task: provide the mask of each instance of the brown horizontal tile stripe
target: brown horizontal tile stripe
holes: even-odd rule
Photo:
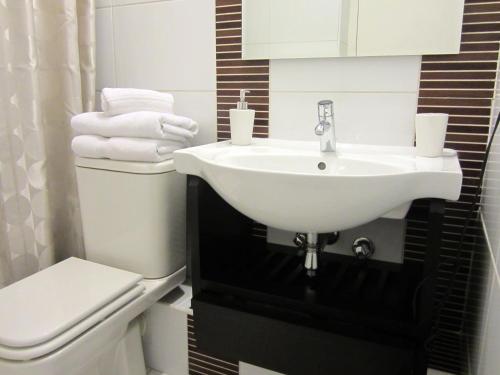
[[[439,111],[446,113],[450,115],[469,115],[473,116],[477,115],[482,116],[489,118],[490,112],[490,108],[486,107],[439,107]],[[419,113],[431,113],[436,112],[436,107],[419,106]]]
[[[488,31],[496,32],[500,31],[500,24],[498,23],[491,23],[487,22],[489,23],[485,23],[465,24],[463,25],[462,30],[464,32],[490,32]]]
[[[487,126],[481,126],[459,125],[453,125],[449,124],[448,127],[448,131],[451,132],[462,133],[483,134],[488,134],[489,132],[489,127]]]
[[[217,23],[217,29],[220,30],[230,29],[234,29],[238,28],[241,29],[241,21],[232,21],[228,22],[221,22]]]
[[[464,8],[464,14],[466,15],[472,13],[491,13],[500,12],[500,3],[496,1],[490,1],[492,2],[484,1],[483,4],[466,4]]]
[[[269,101],[268,97],[259,96],[251,95],[253,94],[248,94],[247,98],[247,102],[250,103],[260,104],[264,104],[268,105]],[[239,96],[227,96],[219,95],[217,98],[217,102],[220,103],[228,103],[233,104],[231,108],[234,108],[234,104],[239,100]]]
[[[450,114],[445,146],[457,150],[464,177],[462,191],[458,201],[446,203],[440,271],[435,299],[436,303],[442,297],[451,274],[450,270],[457,250],[461,229],[475,192],[488,138],[491,106],[497,73],[497,66],[500,36],[500,0],[493,1],[481,0],[466,0],[460,53],[456,55],[444,55],[424,56],[422,60],[418,104],[418,113],[442,112]],[[466,317],[466,297],[470,275],[482,272],[470,266],[472,262],[465,262],[460,270],[459,282],[455,285],[450,302],[444,307],[440,321],[440,329],[459,331]],[[460,336],[444,338],[442,334],[434,343],[431,355],[431,366],[453,373],[458,373],[464,353],[459,349]],[[408,214],[406,243],[405,248],[405,259],[423,260],[426,249],[426,220],[412,220],[414,210]],[[474,256],[473,244],[481,235],[480,225],[475,221],[466,238],[467,243],[464,247],[465,258]],[[426,203],[417,201],[415,207]]]
[[[216,52],[240,52],[241,50],[241,45],[233,44],[229,44],[225,45],[217,45],[216,50]]]
[[[241,44],[242,40],[242,38],[240,37],[232,36],[228,36],[226,37],[222,37],[216,38],[216,44],[219,46],[227,44]]]
[[[421,89],[429,88],[432,89],[438,88],[439,89],[451,89],[455,88],[460,89],[486,89],[493,90],[495,85],[495,81],[490,81],[472,80],[464,81],[460,80],[456,81],[443,80],[441,81],[421,81],[420,86]]]
[[[219,7],[223,7],[232,5],[236,6],[240,6],[242,5],[241,0],[216,0],[216,8]]]
[[[449,124],[461,124],[461,125],[465,124],[470,126],[477,125],[489,125],[489,118],[476,116],[467,116],[469,117],[461,116],[455,116],[451,115],[450,117],[449,115]]]
[[[234,73],[236,74],[228,74],[224,75],[220,74],[217,77],[218,81],[221,82],[231,81],[234,82],[252,82],[257,83],[257,81],[260,86],[263,83],[262,87],[269,87],[269,75],[255,75],[257,74],[250,75],[240,74]],[[481,83],[483,82],[478,82]],[[220,87],[223,88],[225,87]]]
[[[216,58],[217,60],[224,59],[241,59],[241,52],[217,52],[216,54]]]
[[[217,90],[217,96],[230,96],[239,97],[239,90]],[[247,94],[247,96],[250,95],[255,96],[259,96],[267,98],[269,94],[267,90],[261,89],[263,90],[252,90],[251,94]]]
[[[216,22],[224,22],[233,21],[240,22],[241,20],[241,13],[226,13],[228,14],[223,13],[219,13],[217,14],[216,15]]]
[[[217,6],[216,9],[216,15],[222,14],[233,13],[237,13],[242,11],[242,6],[240,5],[229,5],[225,6]]]
[[[467,52],[461,51],[461,54],[449,55],[433,55],[423,56],[422,61],[427,62],[432,62],[436,61],[443,62],[443,61],[450,62],[457,61],[455,62],[464,61],[492,61],[496,62],[497,48],[494,52]]]
[[[269,105],[267,104],[261,104],[249,102],[248,107],[257,111],[269,111]],[[234,104],[228,103],[218,103],[217,108],[219,110],[228,110],[232,108],[234,108]]]
[[[241,75],[245,74],[248,75],[253,74],[269,74],[269,67],[267,66],[255,67],[245,67],[239,66],[237,67],[225,67],[217,68],[217,73],[219,76],[226,75]],[[267,79],[269,78],[268,76]]]
[[[495,81],[496,77],[496,71],[422,71],[420,78],[422,80],[488,80]]]
[[[496,70],[497,64],[495,61],[487,62],[445,62],[447,61],[439,62],[428,62],[424,59],[422,63],[422,70],[426,71],[441,70],[462,70],[466,71],[471,70],[490,70],[492,71]]]
[[[479,42],[463,42],[461,45],[460,49],[462,52],[483,51],[498,51],[498,42],[483,42],[485,43]]]
[[[263,67],[269,67],[269,64],[267,60],[250,60],[230,59],[225,59],[217,62],[217,67],[256,67],[254,66]]]
[[[237,37],[237,36],[241,37],[241,29],[216,29],[216,38],[227,37]]]
[[[419,98],[418,104],[422,106],[442,106],[473,107],[489,107],[491,104],[490,100],[486,99],[464,98],[454,99],[456,98]]]
[[[464,2],[465,4],[482,3],[490,2],[490,0],[465,0]]]
[[[232,82],[227,82],[220,80],[218,75],[217,88],[222,90],[229,89],[238,89],[236,90],[244,89],[267,90],[269,89],[269,81],[256,81]]]
[[[500,39],[500,33],[463,33],[462,36],[462,43],[465,42],[488,42],[486,41],[498,42]]]
[[[443,98],[491,98],[493,94],[493,90],[443,90],[425,89],[420,89],[419,97],[424,98],[422,97]]]
[[[477,14],[465,14],[463,20],[464,24],[478,23],[485,22],[500,22],[500,13],[481,13]]]

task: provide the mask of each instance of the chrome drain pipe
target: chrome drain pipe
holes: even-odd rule
[[[307,242],[304,267],[307,271],[308,275],[313,276],[318,267],[318,233],[307,233]]]

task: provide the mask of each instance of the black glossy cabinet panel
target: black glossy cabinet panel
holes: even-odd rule
[[[250,363],[290,375],[299,374],[322,375],[338,374],[345,375],[422,375],[426,374],[427,360],[424,343],[430,333],[432,313],[431,298],[436,274],[442,214],[442,201],[432,201],[429,215],[430,231],[428,242],[429,252],[424,262],[407,262],[401,265],[377,261],[358,262],[352,257],[322,253],[319,273],[313,279],[307,276],[303,267],[303,255],[296,248],[267,244],[265,240],[252,235],[253,222],[230,206],[204,181],[198,177],[188,176],[188,247],[191,257],[193,292],[194,328],[198,349],[207,353]]]
[[[201,296],[192,301],[196,316],[195,330],[199,349],[209,351],[217,355],[228,356],[266,368],[291,375],[314,374],[370,375],[409,374],[412,368],[414,347],[386,345],[341,335],[276,318],[271,318],[261,313],[252,313],[233,307],[227,307]]]

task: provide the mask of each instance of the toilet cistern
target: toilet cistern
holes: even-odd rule
[[[318,102],[318,119],[319,121],[315,128],[315,134],[320,137],[320,152],[336,152],[336,142],[335,129],[333,107],[333,100],[322,100]]]

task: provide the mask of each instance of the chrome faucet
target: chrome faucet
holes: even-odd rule
[[[315,134],[320,137],[320,148],[321,152],[336,152],[336,141],[334,120],[333,105],[333,100],[323,100],[318,102],[318,116],[319,122],[315,128]]]

